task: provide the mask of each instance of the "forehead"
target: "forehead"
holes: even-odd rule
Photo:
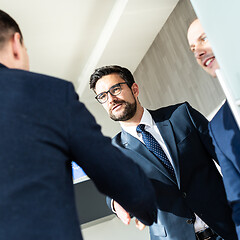
[[[97,94],[102,92],[104,91],[108,91],[110,87],[111,87],[116,84],[121,82],[125,82],[124,81],[118,74],[111,74],[109,75],[103,76],[102,78],[98,80],[95,87],[95,91]]]
[[[199,37],[203,34],[204,34],[204,30],[199,20],[198,19],[194,21],[190,26],[188,30],[187,38],[188,38],[189,45],[191,45],[195,43],[197,40],[198,42]]]

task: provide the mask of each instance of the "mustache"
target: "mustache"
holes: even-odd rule
[[[120,104],[127,103],[123,100],[114,100],[112,106],[113,104],[113,106],[117,104]]]
[[[215,59],[215,55],[213,54],[207,54],[202,57],[202,62],[203,62],[207,59],[214,57]]]
[[[115,99],[112,103],[111,105],[110,112],[112,112],[116,105],[120,104],[123,105],[127,103],[123,100],[117,100]]]

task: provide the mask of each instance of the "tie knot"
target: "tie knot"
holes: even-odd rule
[[[145,125],[143,124],[139,124],[136,129],[136,130],[138,133],[142,133],[144,131],[145,127]]]

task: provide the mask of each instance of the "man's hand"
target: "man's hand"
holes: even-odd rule
[[[145,227],[145,225],[136,218],[135,221],[136,225],[136,229],[137,227],[141,232]]]
[[[120,204],[119,204],[115,201],[113,201],[113,207],[116,213],[119,218],[124,224],[129,225],[131,220],[130,214],[126,211],[124,210],[126,209],[122,208]]]
[[[122,206],[115,201],[113,201],[113,207],[116,213],[119,218],[124,224],[129,225],[131,220],[131,217],[129,213],[123,208],[122,207]],[[135,219],[136,226],[140,231],[144,229],[145,227],[146,226],[137,219]]]

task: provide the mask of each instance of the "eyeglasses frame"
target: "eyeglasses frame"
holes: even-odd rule
[[[110,89],[108,91],[102,92],[95,96],[95,99],[101,104],[103,104],[108,101],[108,92],[109,94],[110,92],[111,96],[115,96],[119,95],[122,91],[121,84],[127,84],[127,82],[120,82],[122,83],[118,83],[109,88]],[[99,95],[103,94],[106,93],[107,94],[107,98],[106,101],[102,102],[100,102],[98,98],[99,96]],[[111,93],[111,91],[110,90],[113,89],[113,88],[118,86],[118,84],[120,88],[120,92],[119,93],[115,95]]]

